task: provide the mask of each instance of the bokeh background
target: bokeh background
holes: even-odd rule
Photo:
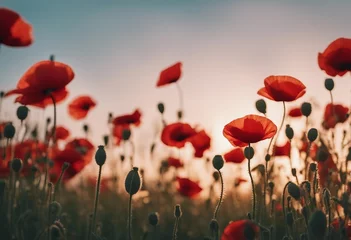
[[[183,88],[185,105],[185,121],[192,123],[200,123],[213,135],[213,151],[220,153],[231,148],[222,135],[223,126],[233,119],[251,113],[256,113],[254,103],[259,97],[256,93],[263,84],[264,77],[274,74],[285,74],[294,76],[304,82],[307,87],[307,94],[301,101],[315,99],[322,106],[329,101],[329,93],[324,89],[323,81],[326,76],[317,66],[317,53],[324,50],[330,42],[339,37],[350,37],[351,1],[238,1],[118,1],[67,0],[57,1],[35,0],[1,0],[0,5],[17,11],[33,25],[36,39],[33,45],[28,48],[16,49],[1,46],[0,55],[0,64],[3,70],[0,74],[0,89],[7,90],[14,88],[16,83],[23,73],[35,62],[48,58],[53,53],[57,59],[72,66],[76,74],[75,80],[69,85],[70,96],[59,108],[58,123],[69,127],[74,136],[83,136],[82,123],[71,120],[67,114],[66,104],[74,97],[81,94],[89,94],[99,103],[85,121],[91,126],[91,137],[96,144],[102,144],[102,135],[107,133],[106,123],[108,112],[112,112],[116,115],[132,112],[136,108],[140,108],[143,113],[143,125],[137,133],[146,141],[138,141],[139,147],[148,147],[148,137],[155,131],[151,126],[160,121],[156,106],[161,100],[166,106],[166,116],[169,122],[176,121],[176,111],[178,107],[178,97],[175,85],[157,89],[155,85],[160,71],[177,61],[183,61],[183,74],[180,84]],[[346,76],[342,79],[336,79],[335,102],[350,103],[350,76]],[[278,125],[282,112],[282,105],[268,101],[268,116]],[[13,97],[4,102],[4,118],[12,118],[14,113]],[[44,112],[38,111],[30,117],[34,121],[53,115],[51,107]]]

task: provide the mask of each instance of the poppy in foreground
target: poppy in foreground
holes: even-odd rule
[[[27,22],[17,13],[9,9],[5,8],[0,8],[0,44],[2,44],[13,47],[25,47],[31,45],[34,40],[32,26]]]
[[[90,110],[96,106],[96,102],[89,96],[80,96],[76,98],[68,105],[68,112],[70,116],[74,119],[78,120],[83,119],[86,117]]]
[[[265,87],[261,88],[258,92],[258,94],[271,100],[276,101],[281,101],[290,102],[302,97],[305,93],[306,86],[299,80],[293,77],[284,75],[278,76],[273,76],[273,75],[266,78],[264,82]]]
[[[223,156],[226,162],[230,162],[238,164],[242,163],[246,158],[245,157],[244,152],[242,148],[234,148],[234,149],[224,154]]]
[[[345,38],[338,38],[329,44],[329,46],[325,49],[323,53],[318,53],[318,64],[321,70],[324,70],[328,75],[333,77],[337,76],[342,76],[351,71],[351,39]]]
[[[196,197],[202,190],[202,189],[199,185],[199,184],[187,178],[183,178],[177,177],[177,191],[182,195],[187,197],[192,198]]]
[[[223,130],[223,134],[233,146],[244,147],[251,143],[255,143],[261,141],[265,139],[271,138],[275,135],[277,131],[277,127],[272,121],[267,118],[256,115],[247,115],[247,116],[233,120],[225,126]]]
[[[328,129],[333,128],[339,123],[343,123],[348,119],[348,115],[349,109],[340,104],[333,104],[329,103],[326,107],[325,109],[323,122],[322,125],[324,128],[328,130]]]
[[[161,139],[164,144],[168,146],[180,148],[184,147],[187,142],[190,142],[192,136],[193,137],[196,133],[196,131],[189,124],[177,122],[177,123],[170,124],[165,127],[164,128],[161,135]]]
[[[157,87],[161,87],[178,81],[180,79],[182,72],[181,70],[182,64],[181,62],[178,62],[173,65],[165,69],[161,72],[158,80],[156,85]]]
[[[221,240],[253,240],[258,238],[259,232],[259,227],[253,222],[249,220],[237,220],[239,221],[234,221],[225,227]]]
[[[6,93],[6,97],[7,96],[15,94],[19,94],[15,101],[20,103],[24,105],[31,105],[43,108],[53,103],[52,98],[54,99],[56,103],[63,101],[67,97],[68,93],[66,86],[72,81],[74,77],[74,73],[70,66],[66,65],[66,64],[54,61],[46,60],[47,61],[42,61],[35,64],[27,70],[25,74],[22,76],[17,85],[17,88]]]

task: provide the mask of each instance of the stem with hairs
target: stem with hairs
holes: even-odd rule
[[[177,216],[176,219],[174,227],[172,236],[172,240],[176,240],[177,238],[177,233],[178,229],[179,219]]]
[[[221,188],[220,197],[216,207],[215,210],[213,218],[216,219],[217,219],[217,216],[221,205],[223,200],[224,191],[224,187],[223,178],[222,174],[220,170],[218,170],[219,175],[221,184]]]
[[[92,222],[91,231],[89,235],[89,240],[91,237],[91,233],[94,232],[95,232],[96,217],[97,213],[97,208],[99,200],[100,189],[101,175],[102,169],[102,165],[99,165],[99,171],[97,180],[96,189],[95,200],[94,205],[94,209]]]
[[[251,183],[252,191],[252,201],[253,199],[252,206],[252,220],[255,220],[256,203],[256,202],[255,185],[253,179],[251,171],[251,158],[252,157],[248,158],[248,171]],[[249,143],[249,148],[251,147]]]

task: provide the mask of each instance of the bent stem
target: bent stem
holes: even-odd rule
[[[172,240],[176,240],[177,238],[177,234],[179,221],[179,217],[176,217],[176,219],[174,227],[172,236]]]
[[[90,236],[92,232],[95,232],[95,227],[97,211],[97,208],[99,200],[100,187],[101,175],[102,169],[102,165],[99,165],[99,172],[96,187],[96,193],[95,197],[94,210],[92,224],[91,231],[89,235]],[[90,239],[90,237],[88,238]]]
[[[252,218],[253,222],[255,219],[256,203],[255,185],[253,179],[251,171],[251,158],[252,157],[248,158],[248,171],[251,183],[252,191],[252,201],[253,199],[252,206]],[[250,149],[250,145],[249,143],[249,147]]]
[[[282,200],[283,215],[285,223],[286,231],[287,233],[288,231],[288,227],[286,221],[285,222],[286,217],[285,202],[285,195],[286,189],[291,182],[292,181],[288,181],[284,187],[283,191]]]
[[[220,170],[218,170],[219,175],[221,184],[221,191],[219,200],[215,209],[214,215],[213,218],[216,219],[217,219],[217,217],[221,204],[223,200],[224,190],[224,186],[222,174]]]

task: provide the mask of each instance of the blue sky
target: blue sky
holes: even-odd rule
[[[323,51],[330,42],[339,37],[351,37],[350,27],[351,17],[349,13],[351,1],[111,1],[86,1],[2,0],[0,5],[10,8],[18,12],[34,26],[35,43],[31,47],[19,49],[3,47],[0,52],[0,64],[2,68],[0,75],[0,89],[6,90],[14,88],[21,75],[35,62],[48,58],[50,54],[56,54],[56,60],[64,62],[72,66],[76,74],[76,79],[69,85],[70,95],[66,103],[79,94],[90,94],[98,101],[98,107],[93,110],[86,121],[91,123],[94,139],[99,143],[102,135],[106,132],[105,122],[109,111],[118,114],[132,112],[137,106],[144,112],[144,125],[140,130],[142,137],[150,133],[150,127],[157,118],[156,104],[160,101],[166,102],[167,119],[174,121],[178,103],[178,96],[174,86],[156,89],[155,84],[160,70],[177,61],[183,61],[183,76],[180,82],[184,92],[186,109],[184,118],[191,123],[201,122],[216,138],[215,148],[221,150],[228,147],[220,134],[224,124],[235,118],[251,113],[255,113],[254,102],[258,97],[256,93],[263,84],[264,77],[274,74],[285,74],[295,76],[305,83],[308,90],[304,101],[316,96],[323,105],[330,100],[328,92],[324,90],[323,83],[325,75],[318,67],[316,59],[318,51]],[[343,79],[336,79],[335,98],[337,102],[350,103],[350,76],[346,75]],[[72,121],[66,114],[65,103],[59,106],[59,123],[70,126],[74,133],[81,134],[80,128],[82,124]],[[268,115],[278,124],[281,114],[281,105],[269,102]],[[12,114],[11,99],[5,102],[7,113]],[[51,109],[47,109],[46,114],[51,115]]]

